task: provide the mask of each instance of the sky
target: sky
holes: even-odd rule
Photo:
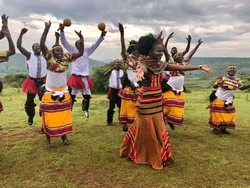
[[[52,23],[47,39],[46,44],[49,48],[54,44],[55,40],[54,33],[64,18],[70,18],[72,22],[71,26],[65,28],[65,35],[72,45],[78,38],[73,30],[81,31],[84,37],[85,47],[92,45],[99,37],[101,33],[97,27],[98,23],[105,22],[107,33],[105,39],[94,53],[89,58],[103,61],[120,58],[121,47],[120,46],[120,34],[118,28],[118,23],[123,23],[125,30],[125,36],[126,46],[132,40],[138,40],[140,36],[150,33],[157,34],[162,31],[165,38],[172,32],[175,32],[168,44],[168,50],[175,46],[181,51],[185,50],[187,42],[186,37],[192,35],[191,50],[195,46],[200,38],[204,41],[193,57],[250,57],[250,4],[249,0],[149,0],[62,0],[0,0],[0,14],[6,14],[9,18],[9,26],[12,37],[15,43],[22,28],[27,28],[28,32],[23,36],[23,45],[27,50],[31,50],[32,43],[39,42],[45,23],[50,20]],[[1,40],[0,49],[8,48],[6,39]]]

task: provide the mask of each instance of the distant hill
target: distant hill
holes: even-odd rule
[[[210,65],[214,71],[214,72],[213,76],[216,76],[220,74],[225,74],[226,68],[228,65],[232,64],[236,65],[237,69],[237,75],[242,76],[242,77],[249,76],[250,68],[250,58],[235,58],[227,57],[223,58],[213,57],[193,57],[190,62],[191,65],[195,65],[206,64]],[[9,62],[0,64],[0,78],[2,78],[6,75],[9,74],[20,74],[24,73],[25,74],[27,73],[26,68],[25,62],[25,58],[22,54],[18,53],[13,56],[11,56]],[[201,78],[204,77],[208,77],[208,75],[201,71],[192,71],[186,73],[186,77],[189,78],[193,78],[197,77]],[[99,66],[103,65],[108,62],[106,61],[97,61],[99,60],[90,59],[90,69],[95,66]],[[68,74],[70,74],[70,69],[69,67]]]
[[[27,73],[26,64],[25,65],[26,59],[22,54],[18,53],[10,57],[9,61],[6,63],[2,63],[0,66],[0,78],[2,78],[6,75],[11,74],[25,74]],[[90,59],[90,70],[92,67],[104,65],[105,63],[105,62],[92,59]],[[68,71],[69,73],[70,71],[70,67]]]
[[[227,66],[231,64],[235,65],[237,69],[237,75],[245,77],[245,76],[249,76],[250,68],[250,58],[237,58],[225,57],[221,58],[215,57],[193,57],[190,62],[190,65],[198,65],[205,64],[210,65],[214,72],[214,74],[212,75],[216,76],[220,74],[225,74]],[[187,77],[202,77],[207,75],[200,71],[192,71],[187,73]]]

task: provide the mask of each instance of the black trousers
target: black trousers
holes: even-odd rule
[[[116,104],[117,106],[117,108],[120,109],[121,105],[121,99],[118,95],[120,89],[117,89],[111,88],[111,96],[109,100],[109,110],[112,111],[114,110],[115,106]]]
[[[35,108],[36,104],[34,103],[34,99],[36,96],[36,94],[33,94],[27,93],[27,96],[25,104],[25,109],[27,116],[32,117],[36,116],[35,115]]]

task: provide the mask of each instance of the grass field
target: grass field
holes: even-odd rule
[[[157,171],[146,165],[135,165],[127,159],[119,157],[119,148],[125,134],[122,130],[122,126],[118,123],[116,110],[113,126],[106,126],[106,110],[109,105],[105,95],[93,95],[91,101],[90,118],[86,119],[81,110],[81,98],[79,98],[73,110],[73,133],[67,136],[71,143],[68,147],[63,145],[60,138],[53,138],[52,142],[55,147],[49,150],[44,148],[44,142],[45,136],[39,133],[40,127],[40,118],[37,112],[33,126],[28,126],[23,105],[25,101],[26,95],[13,88],[4,88],[3,92],[0,97],[5,109],[0,115],[0,125],[4,128],[0,133],[0,187],[8,188],[13,187],[17,188],[28,187],[68,187],[72,188],[81,187],[173,187],[190,187],[194,188],[207,187],[250,187],[250,138],[250,118],[249,114],[250,106],[250,94],[239,91],[235,95],[236,111],[236,129],[231,131],[231,135],[213,135],[208,125],[208,119],[209,111],[205,109],[208,103],[208,96],[211,90],[197,90],[186,94],[185,118],[184,125],[173,131],[169,129],[169,133],[172,145],[172,152],[175,160],[173,164],[166,167],[161,171]],[[36,109],[38,113],[38,104]],[[39,105],[38,98],[36,101]]]

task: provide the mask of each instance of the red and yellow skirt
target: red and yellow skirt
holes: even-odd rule
[[[72,132],[72,111],[71,113],[72,104],[71,97],[69,93],[67,91],[64,95],[64,98],[61,102],[58,98],[54,100],[52,98],[52,93],[50,92],[46,92],[42,98],[41,104],[40,105],[40,109],[42,117],[41,121],[42,125],[42,132],[50,136],[55,137],[64,135]]]
[[[234,104],[230,105],[232,106],[224,107],[224,101],[220,99],[216,98],[210,105],[209,107],[210,109],[210,113],[209,124],[211,128],[222,128],[220,127],[234,129],[235,127],[235,108]]]
[[[122,100],[121,101],[121,106],[120,111],[119,122],[122,124],[128,124],[126,123],[132,124],[136,115],[137,110],[136,106],[136,102],[140,89],[141,88],[137,88],[134,90],[132,90],[131,87],[126,87],[122,90],[120,90],[118,95],[119,95]]]
[[[177,125],[181,125],[183,124],[184,114],[185,96],[185,93],[183,92],[180,93],[180,95],[175,95],[175,94],[172,90],[165,92],[163,95],[163,111],[164,119],[169,122]]]

